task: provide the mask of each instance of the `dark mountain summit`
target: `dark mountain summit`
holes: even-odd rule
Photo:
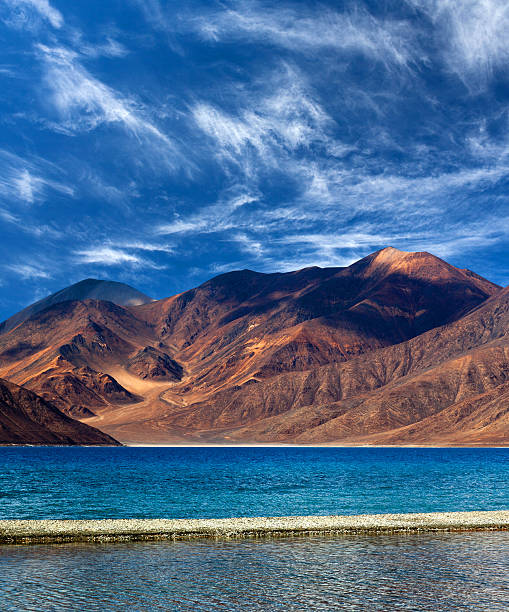
[[[126,284],[114,281],[109,281],[93,279],[86,279],[61,290],[29,306],[8,319],[0,325],[0,333],[4,333],[12,329],[38,312],[56,304],[66,301],[76,300],[95,299],[109,301],[122,306],[138,305],[148,303],[153,300],[149,297]]]

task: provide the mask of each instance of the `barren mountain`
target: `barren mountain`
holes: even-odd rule
[[[31,389],[72,416],[92,416],[97,408],[139,401],[140,398],[123,387],[107,372],[118,363],[126,363],[132,355],[153,341],[152,329],[128,310],[111,302],[87,299],[83,301],[65,301],[52,306],[35,314],[22,324],[0,336],[0,369],[7,379]]]
[[[247,270],[221,275],[192,290],[170,298],[127,307],[100,300],[68,301],[50,306],[0,336],[0,375],[38,392],[65,410],[126,441],[239,440],[363,443],[485,443],[502,442],[507,431],[499,399],[506,391],[505,308],[508,292],[467,270],[460,270],[427,253],[407,253],[387,247],[346,268],[308,268],[291,273],[263,274]],[[484,411],[484,420],[476,420],[475,411]],[[480,423],[491,423],[482,432]]]
[[[118,442],[106,434],[94,428],[73,419],[64,414],[31,391],[0,379],[0,444],[63,445],[104,445],[117,446]]]
[[[29,306],[8,319],[0,325],[0,333],[7,332],[37,313],[51,306],[62,302],[91,299],[110,301],[118,305],[124,306],[145,304],[151,302],[152,299],[135,289],[125,284],[113,281],[108,281],[93,279],[86,279],[61,290]]]
[[[404,253],[391,247],[373,254],[346,268],[311,268],[284,274],[261,274],[247,270],[221,275],[193,290],[137,308],[136,315],[155,325],[157,336],[172,346],[191,369],[197,371],[194,389],[234,380],[245,382],[251,376],[267,378],[283,371],[301,370],[331,362],[348,360],[353,356],[406,340],[434,327],[457,319],[497,291],[499,287],[466,270],[459,270],[428,253]]]
[[[427,443],[446,444],[469,443],[506,444],[509,439],[509,290],[505,289],[469,314],[454,323],[434,329],[406,342],[379,350],[343,364],[333,364],[305,372],[285,374],[255,386],[249,394],[238,393],[215,399],[216,419],[227,420],[231,412],[244,412],[260,405],[264,398],[276,398],[271,413],[246,427],[232,431],[231,436],[238,439],[249,438],[260,440],[289,440],[303,443],[324,442],[396,444]],[[193,411],[201,411],[204,406],[196,405],[187,414],[190,419]]]

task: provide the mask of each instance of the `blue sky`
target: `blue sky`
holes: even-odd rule
[[[404,250],[427,250],[460,267],[468,267],[503,285],[509,284],[509,124],[509,6],[505,0],[423,0],[332,2],[193,1],[125,0],[74,2],[55,0],[0,0],[0,249],[0,319],[50,292],[89,276],[124,281],[155,297],[165,297],[196,285],[221,272],[245,267],[261,271],[284,271],[311,265],[345,265],[388,244]]]

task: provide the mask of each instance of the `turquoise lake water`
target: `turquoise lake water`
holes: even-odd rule
[[[509,449],[329,448],[255,447],[212,448],[128,448],[2,447],[0,451],[0,518],[209,518],[243,516],[311,515],[509,509]]]
[[[251,540],[0,546],[0,609],[8,611],[81,611],[220,610],[228,612],[261,610],[434,611],[504,611],[509,609],[509,532],[503,532],[333,537],[272,538]],[[509,509],[509,449],[243,448],[98,448],[0,447],[0,518],[215,517],[266,515],[332,514]]]

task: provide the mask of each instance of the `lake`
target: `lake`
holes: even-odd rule
[[[326,537],[251,540],[14,546],[0,546],[1,610],[333,610],[507,610],[509,598],[509,532],[480,533]],[[0,447],[0,518],[212,518],[242,516],[309,515],[509,509],[509,449],[224,447],[176,448],[102,448]]]
[[[435,612],[445,610],[506,611],[509,600],[509,532],[496,533],[428,534],[399,536],[272,539],[217,542],[212,541],[14,546],[0,546],[0,586],[2,610],[102,611],[149,610],[229,611],[256,610],[335,610],[364,611],[423,610]]]
[[[0,518],[213,518],[246,516],[309,515],[509,509],[509,449],[445,448],[395,448],[193,447],[164,448],[2,447],[0,451]]]

